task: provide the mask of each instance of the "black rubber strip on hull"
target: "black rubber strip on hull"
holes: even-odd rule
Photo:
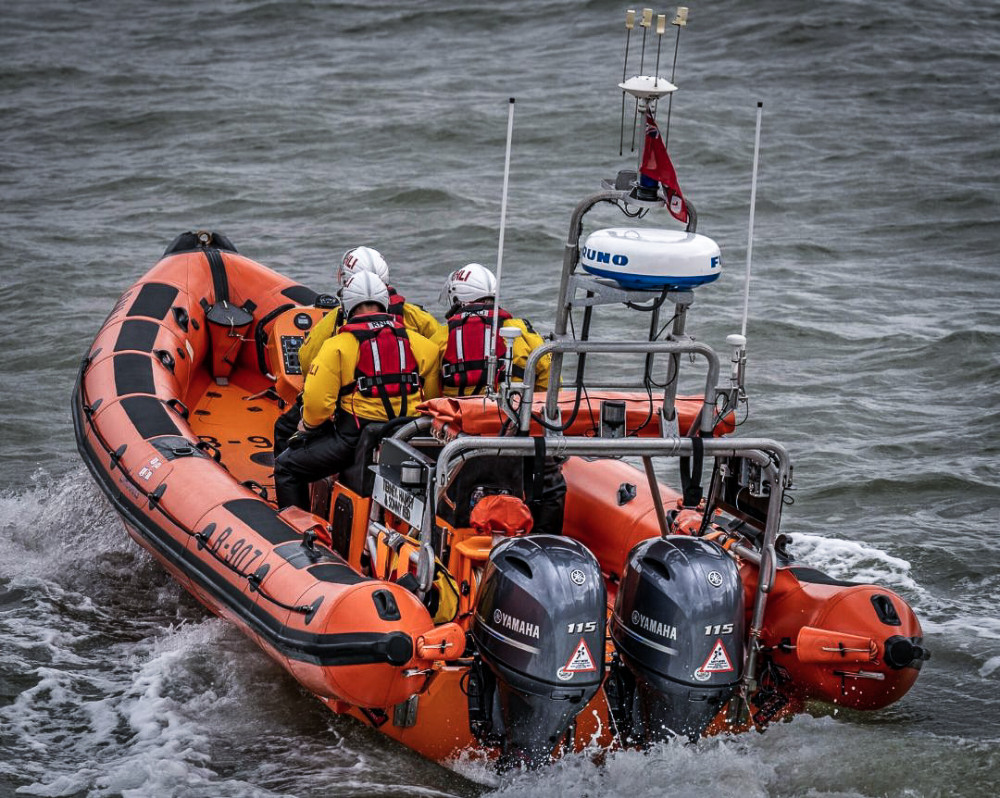
[[[250,631],[258,635],[278,652],[295,660],[323,666],[336,666],[385,663],[384,649],[390,635],[397,636],[404,633],[366,633],[320,634],[288,628],[272,615],[262,610],[259,604],[227,581],[218,579],[218,574],[199,558],[188,553],[182,542],[175,539],[140,507],[129,500],[99,464],[99,459],[86,439],[78,380],[73,393],[73,418],[78,451],[94,478],[116,510],[131,527],[138,532],[160,558],[184,573],[202,590],[233,611]]]
[[[179,292],[176,287],[161,283],[147,283],[142,286],[138,295],[131,305],[127,317],[141,316],[163,320],[166,316]]]

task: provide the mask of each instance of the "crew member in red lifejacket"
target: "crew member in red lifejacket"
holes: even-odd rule
[[[380,278],[386,285],[389,295],[388,313],[397,317],[408,330],[412,330],[437,343],[442,343],[447,335],[447,327],[440,324],[434,316],[419,305],[407,302],[404,297],[389,285],[389,267],[381,253],[371,247],[362,246],[346,251],[337,270],[338,293],[352,276],[361,272],[371,272]],[[303,374],[307,373],[312,362],[326,341],[338,332],[344,322],[343,305],[328,313],[312,329],[297,353]],[[274,428],[274,454],[276,459],[284,450],[290,436],[294,434],[301,419],[301,403],[297,401],[276,422]]]
[[[309,483],[338,472],[353,463],[362,429],[368,424],[411,414],[422,399],[439,397],[438,347],[420,334],[409,330],[395,317],[386,312],[390,296],[384,283],[372,272],[360,272],[349,279],[341,291],[341,303],[348,319],[337,334],[327,340],[313,359],[306,374],[302,398],[302,418],[298,430],[275,463],[275,485],[278,507],[293,505],[309,510]]]
[[[507,311],[495,306],[496,278],[492,272],[479,263],[470,263],[448,275],[443,294],[450,308],[447,313],[448,339],[440,351],[442,393],[446,396],[467,396],[485,393],[486,389],[493,319],[497,317],[497,328],[516,327],[522,333],[513,343],[511,378],[523,380],[525,363],[532,351],[544,343],[527,320],[515,318]],[[538,473],[532,475],[526,491],[536,533],[561,534],[562,530],[566,484],[561,472],[561,458],[545,456]],[[548,389],[550,358],[547,354],[537,364],[534,386],[537,392]],[[498,333],[496,337],[497,373],[493,388],[504,378],[502,368],[507,346]]]
[[[512,327],[520,330],[522,335],[513,342],[512,378],[523,379],[526,359],[543,341],[526,320],[515,318],[503,308],[495,308],[496,279],[492,272],[479,263],[471,263],[449,274],[443,293],[450,308],[446,315],[448,336],[442,349],[441,362],[442,391],[444,396],[464,396],[484,393],[486,386],[493,319],[497,315],[497,328]],[[535,390],[545,390],[548,385],[550,357],[545,355],[539,362],[536,372]],[[502,368],[507,346],[498,333],[496,340],[497,371],[494,385],[495,389],[503,375]]]
[[[389,294],[389,304],[387,312],[397,317],[406,327],[435,342],[443,341],[447,330],[430,313],[420,306],[406,301],[389,283],[389,267],[384,257],[375,249],[365,246],[347,250],[338,269],[338,283],[340,290],[352,276],[363,271],[374,273],[385,283]],[[344,321],[343,307],[326,315],[311,331],[299,351],[299,360],[305,373],[325,341],[337,332]]]

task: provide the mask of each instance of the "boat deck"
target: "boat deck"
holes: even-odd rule
[[[249,384],[237,374],[225,385],[219,385],[212,381],[196,384],[188,395],[189,423],[193,431],[200,439],[219,451],[223,463],[238,482],[252,480],[267,489],[267,496],[273,499],[274,493],[273,464],[273,430],[275,421],[283,411],[273,396],[261,393],[262,389],[258,383]]]

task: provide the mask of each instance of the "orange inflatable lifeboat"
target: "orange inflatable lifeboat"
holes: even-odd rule
[[[273,424],[303,389],[298,347],[336,303],[244,256],[222,235],[201,231],[179,235],[156,265],[118,299],[83,359],[71,404],[79,452],[129,531],[200,603],[237,626],[323,703],[442,763],[477,748],[503,768],[540,765],[559,753],[591,746],[648,746],[670,737],[760,728],[815,701],[861,710],[878,710],[905,695],[928,657],[919,622],[902,597],[887,588],[838,580],[792,560],[780,525],[793,474],[789,453],[773,439],[733,436],[748,407],[744,383],[746,337],[731,335],[728,383],[716,352],[685,333],[694,290],[720,277],[718,245],[695,232],[697,213],[677,191],[688,226],[683,232],[644,227],[651,210],[666,210],[668,198],[657,181],[625,169],[572,211],[551,339],[530,353],[518,383],[510,360],[490,396],[428,401],[413,419],[364,427],[353,466],[312,486],[312,512],[273,505]],[[647,127],[655,124],[655,101],[676,88],[667,80],[640,75],[619,85],[646,110]],[[592,340],[592,315],[602,306],[644,315],[649,323],[615,325],[615,340]],[[607,202],[626,213],[628,227],[601,230],[582,241],[584,215]],[[682,363],[700,358],[706,364],[701,395],[679,396]],[[535,374],[543,357],[550,357],[547,395],[535,397]],[[599,381],[588,379],[586,364],[613,357]],[[667,472],[679,473],[679,491],[660,484]],[[625,340],[639,327],[649,328],[646,340]],[[576,374],[564,377],[562,367],[576,357]],[[518,331],[498,331],[512,343]]]
[[[313,488],[314,512],[276,508],[272,501],[272,425],[303,385],[296,353],[309,330],[337,304],[241,255],[223,235],[201,232],[178,236],[160,261],[118,300],[83,360],[72,403],[80,454],[130,532],[199,602],[233,623],[324,703],[441,762],[478,747],[507,767],[540,764],[556,753],[589,745],[647,745],[664,737],[761,727],[816,700],[858,709],[878,709],[905,694],[926,656],[918,620],[900,596],[881,587],[836,581],[787,557],[777,525],[790,470],[784,450],[769,440],[732,438],[734,415],[722,411],[713,426],[697,422],[707,404],[702,396],[675,398],[676,428],[702,434],[671,437],[648,394],[590,390],[583,411],[572,387],[558,394],[563,434],[549,436],[534,420],[520,431],[509,384],[499,397],[431,400],[401,426],[367,428],[353,468]],[[532,508],[546,462],[559,462],[565,487],[562,535],[533,534]],[[652,464],[680,459],[714,463],[705,497],[660,486]],[[623,437],[602,437],[606,407],[614,408]]]
[[[131,535],[165,565],[180,583],[210,609],[236,624],[318,697],[365,706],[392,706],[419,690],[426,678],[419,674],[433,662],[462,655],[463,635],[457,627],[434,625],[425,607],[405,588],[362,575],[322,543],[331,541],[327,524],[304,512],[279,512],[266,500],[271,462],[271,428],[283,402],[275,391],[263,339],[278,315],[318,299],[314,292],[240,255],[224,237],[205,233],[180,236],[157,266],[119,299],[83,361],[73,401],[77,440],[85,462],[122,517]],[[307,306],[288,320],[292,328],[303,333],[323,312]],[[440,646],[429,657],[423,647],[429,640]]]

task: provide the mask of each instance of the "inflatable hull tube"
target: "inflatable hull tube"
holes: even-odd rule
[[[597,230],[589,235],[581,251],[580,262],[583,269],[593,275],[612,279],[624,288],[631,290],[660,290],[666,288],[687,289],[714,281],[721,275],[721,254],[718,245],[711,239],[703,235],[676,230],[620,227]]]
[[[195,252],[171,252],[117,301],[82,364],[73,399],[73,416],[78,448],[93,476],[123,519],[131,535],[147,549],[205,606],[238,626],[315,695],[368,707],[392,707],[422,689],[427,678],[418,672],[432,661],[419,656],[417,641],[435,628],[425,606],[402,586],[362,576],[338,554],[313,542],[327,532],[323,520],[307,513],[281,513],[233,473],[245,467],[232,447],[224,463],[221,452],[230,437],[264,442],[280,406],[265,391],[272,383],[261,371],[254,346],[236,346],[248,337],[242,333],[221,339],[228,368],[224,386],[215,384],[211,370],[219,344],[212,341],[206,315],[219,304],[239,308],[259,327],[276,309],[316,294],[264,266],[231,251],[206,247]],[[199,433],[213,414],[200,408],[224,400],[223,391],[236,391],[240,410],[258,426],[239,427],[232,419],[221,440]]]

